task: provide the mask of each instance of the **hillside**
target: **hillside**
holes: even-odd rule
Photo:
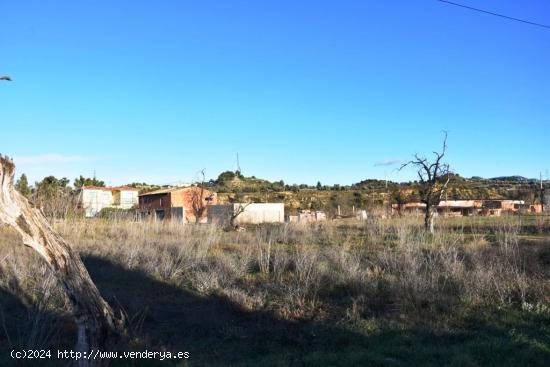
[[[331,213],[336,213],[339,205],[343,214],[352,214],[353,208],[358,209],[384,206],[396,201],[399,195],[406,201],[413,201],[418,200],[418,181],[399,183],[374,179],[367,179],[351,185],[337,185],[329,186],[318,184],[314,186],[302,184],[298,185],[285,185],[283,181],[271,182],[267,180],[254,177],[246,177],[239,173],[227,171],[209,183],[210,187],[219,194],[220,202],[241,201],[264,202],[284,202],[290,213],[300,209],[313,209],[324,210]],[[466,199],[512,199],[533,202],[537,201],[539,188],[537,181],[519,176],[510,176],[484,179],[480,177],[465,178],[454,174],[450,181],[447,199],[451,200]],[[545,186],[550,188],[550,184],[546,181]]]

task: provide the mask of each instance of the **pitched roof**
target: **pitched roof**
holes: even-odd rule
[[[105,187],[96,186],[83,186],[79,189],[86,190],[92,190],[111,191],[140,191],[136,188],[135,188],[128,186]]]
[[[184,190],[195,187],[196,186],[188,186],[186,187],[177,187],[165,188],[152,191],[140,194],[139,196],[144,196],[153,195],[164,194],[176,191]]]

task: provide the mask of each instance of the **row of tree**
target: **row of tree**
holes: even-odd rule
[[[94,178],[86,178],[82,176],[75,178],[73,183],[74,187],[69,186],[70,180],[66,178],[57,178],[54,176],[48,176],[31,186],[26,175],[22,174],[16,182],[15,187],[18,191],[33,203],[37,207],[41,208],[45,215],[52,218],[65,218],[78,211],[78,199],[75,194],[75,190],[83,186],[94,186],[105,187],[105,182]]]
[[[67,187],[70,181],[69,179],[65,178],[58,179],[54,176],[47,176],[42,181],[36,182],[34,187],[30,186],[26,174],[23,173],[16,182],[15,187],[19,192],[28,197],[36,190],[44,189],[49,191]],[[74,179],[74,188],[80,188],[83,186],[88,186],[105,187],[104,181],[94,178],[87,178],[80,175],[80,177]]]

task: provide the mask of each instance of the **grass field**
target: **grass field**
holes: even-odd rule
[[[103,295],[114,308],[126,315],[128,334],[115,349],[127,350],[189,351],[191,357],[185,361],[115,361],[111,365],[156,366],[517,366],[547,366],[550,357],[550,220],[532,217],[503,217],[499,218],[451,218],[439,220],[437,233],[433,236],[422,231],[419,218],[400,218],[362,222],[342,221],[311,225],[281,225],[250,227],[244,232],[225,231],[215,226],[77,220],[56,222],[55,227],[80,253],[92,277]],[[8,355],[11,348],[72,348],[75,330],[65,299],[45,265],[32,251],[21,245],[15,233],[2,228],[0,242],[0,365],[15,365]],[[50,366],[63,365],[59,361],[51,360]]]

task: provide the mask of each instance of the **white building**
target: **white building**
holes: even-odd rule
[[[120,187],[105,187],[85,186],[80,189],[80,204],[85,213],[85,217],[94,217],[104,208],[130,209],[138,205],[138,189],[124,186]]]
[[[284,223],[284,203],[233,203],[229,204],[212,205],[208,207],[208,223],[216,223],[224,225],[229,224],[232,216],[237,215],[234,221],[235,224],[249,224],[272,223]]]

